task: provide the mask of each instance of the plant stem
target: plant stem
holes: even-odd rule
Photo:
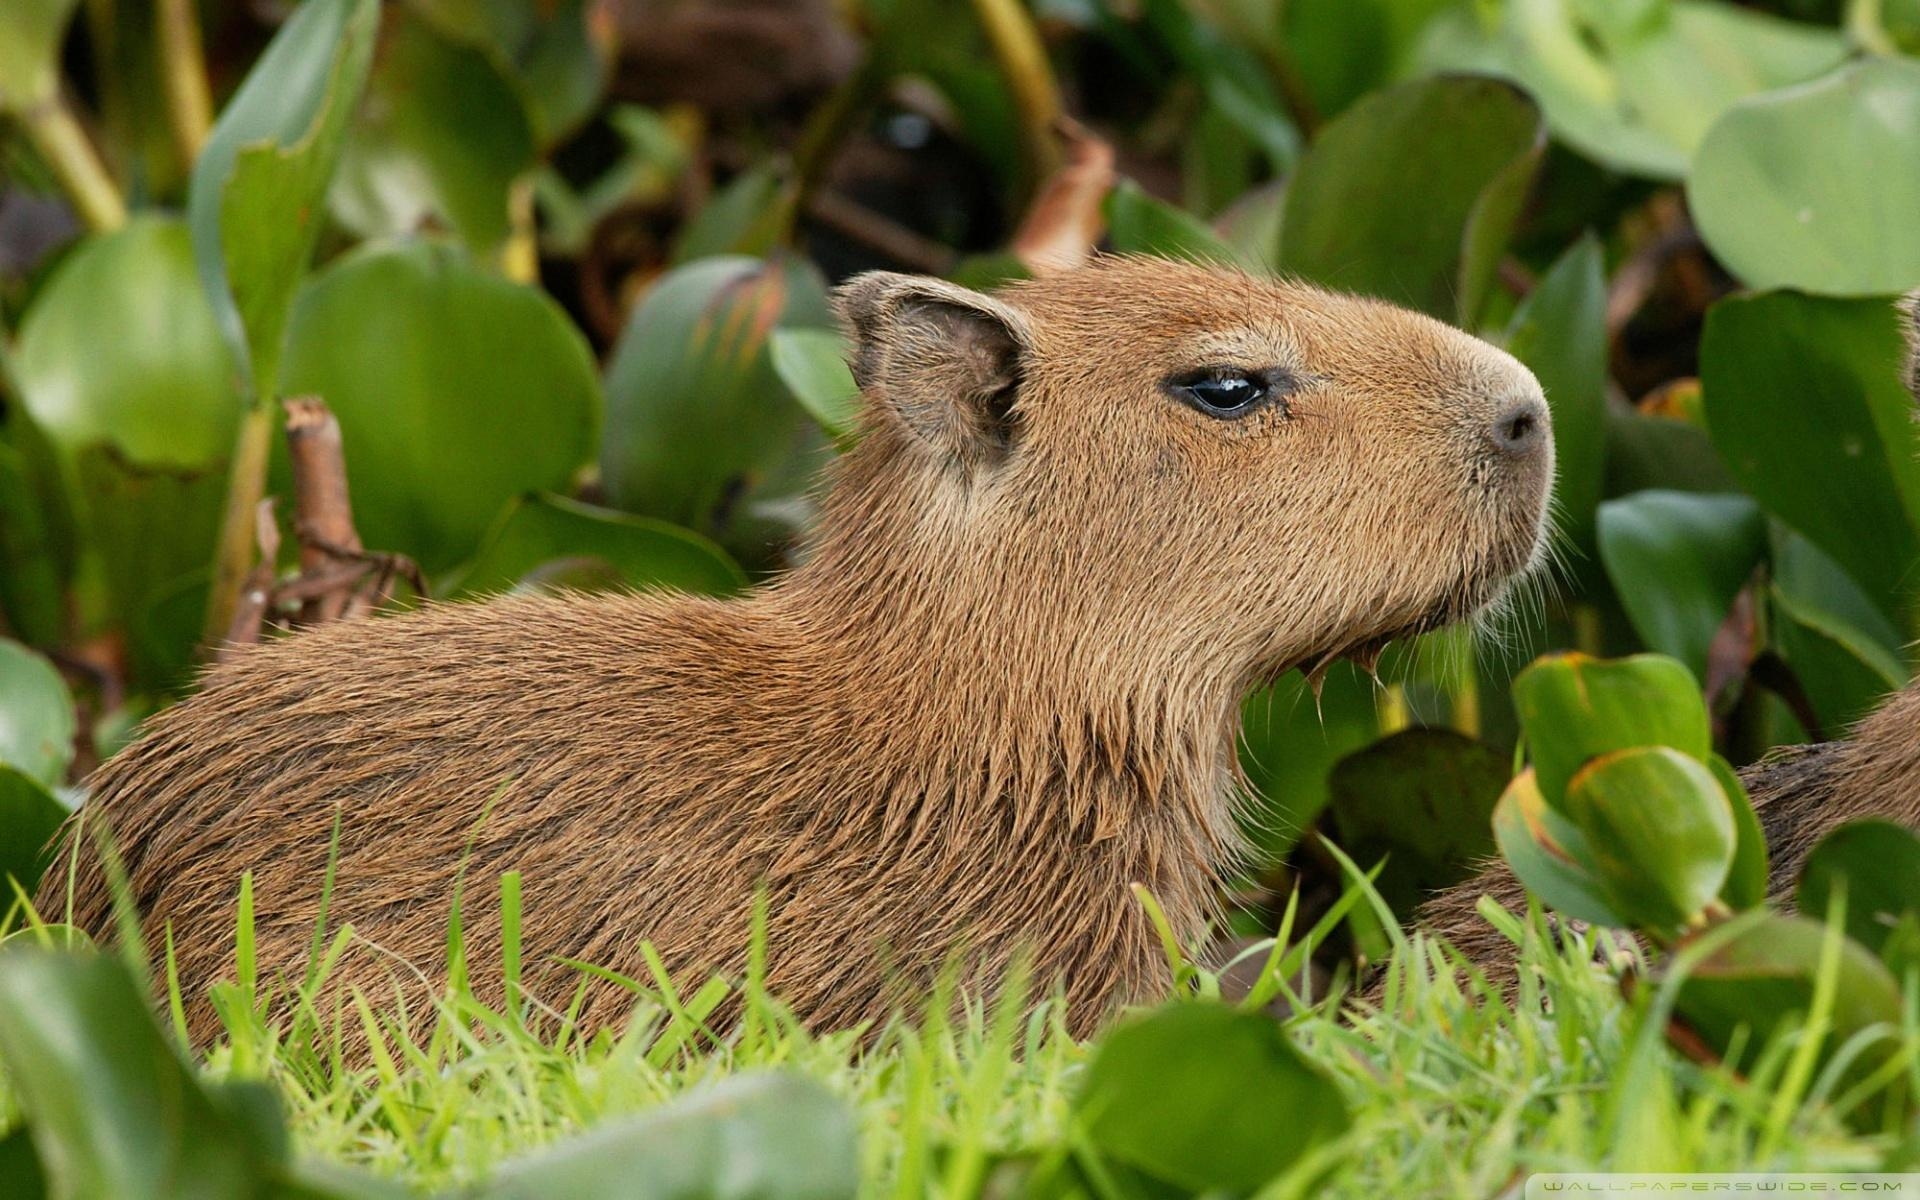
[[[255,510],[264,493],[273,426],[272,406],[256,401],[242,419],[229,471],[229,481],[203,628],[208,643],[224,637],[231,623],[233,612],[251,569],[255,552]]]
[[[208,135],[212,122],[212,105],[195,0],[156,0],[157,48],[160,58],[159,67],[165,91],[170,125],[184,163],[190,171]]]
[[[1058,167],[1062,153],[1054,130],[1063,110],[1059,87],[1033,19],[1019,0],[973,0],[973,6],[1018,109],[1032,186],[1036,186]]]
[[[51,169],[86,224],[97,232],[113,231],[124,225],[128,216],[124,200],[76,117],[58,94],[23,111],[21,117],[33,145]]]
[[[533,176],[528,174],[515,181],[509,189],[508,198],[510,233],[501,251],[502,272],[511,280],[524,284],[536,284],[539,279],[539,249],[537,237]]]

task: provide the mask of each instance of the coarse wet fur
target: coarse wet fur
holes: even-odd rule
[[[846,1027],[920,999],[949,960],[988,992],[1023,950],[1043,986],[1062,986],[1076,1030],[1165,988],[1165,956],[1129,885],[1149,887],[1181,937],[1197,943],[1215,912],[1218,878],[1239,860],[1235,740],[1243,695],[1281,672],[1471,616],[1539,558],[1552,469],[1547,413],[1535,379],[1508,354],[1426,317],[1376,302],[1169,261],[1110,258],[989,297],[934,280],[867,274],[837,295],[866,402],[862,437],[832,471],[811,553],[792,573],[737,600],[667,595],[516,597],[320,628],[241,653],[98,772],[82,818],[111,831],[150,945],[170,930],[193,1037],[216,1029],[207,987],[233,973],[235,889],[251,870],[261,976],[299,979],[307,965],[335,821],[338,859],[325,922],[355,935],[329,984],[419,1002],[443,986],[449,909],[458,888],[468,971],[483,999],[500,996],[498,877],[522,873],[525,986],[559,1006],[584,982],[587,1027],[619,1022],[632,994],[562,963],[569,958],[645,979],[642,939],[650,939],[681,984],[742,969],[757,885],[769,898],[770,988],[816,1028]],[[111,891],[87,835],[74,835],[73,920],[108,933]],[[1207,415],[1183,384],[1257,375],[1270,398],[1238,418]],[[69,873],[55,868],[37,899],[49,916],[64,909]]]
[[[1892,695],[1845,740],[1785,748],[1739,771],[1766,836],[1769,854],[1769,895],[1779,903],[1790,899],[1807,856],[1826,834],[1847,821],[1876,817],[1920,828],[1920,681]],[[1480,898],[1487,895],[1514,913],[1526,909],[1526,890],[1503,862],[1495,861],[1474,878],[1440,894],[1421,907],[1417,923],[1449,941],[1496,983],[1509,984],[1515,976],[1514,945],[1477,914]],[[1901,379],[1920,406],[1920,291],[1914,291],[1896,305],[1907,344]],[[1377,978],[1371,996],[1378,999],[1380,983]]]

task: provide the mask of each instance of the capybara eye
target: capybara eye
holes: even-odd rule
[[[1204,370],[1176,377],[1169,381],[1169,388],[1177,398],[1211,417],[1229,419],[1246,416],[1259,408],[1272,392],[1272,386],[1266,375],[1230,368],[1209,368]]]

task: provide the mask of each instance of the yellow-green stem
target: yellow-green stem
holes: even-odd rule
[[[1059,88],[1038,32],[1022,0],[972,0],[975,11],[1018,110],[1032,186],[1036,186],[1059,166],[1061,153],[1055,126],[1063,110]]]
[[[229,481],[207,603],[203,641],[214,644],[226,636],[244,582],[252,568],[255,552],[255,509],[264,494],[273,427],[271,405],[256,402],[242,419],[231,462]]]
[[[79,122],[58,94],[27,109],[21,116],[33,145],[52,171],[85,223],[96,231],[111,231],[125,224],[127,217],[125,202]]]
[[[212,126],[212,105],[195,0],[156,0],[157,50],[160,56],[159,68],[166,95],[169,122],[182,159],[190,171]]]

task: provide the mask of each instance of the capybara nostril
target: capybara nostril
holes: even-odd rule
[[[1530,396],[1505,403],[1491,426],[1489,439],[1500,453],[1517,457],[1535,455],[1546,442],[1549,426],[1547,409],[1541,401]]]

